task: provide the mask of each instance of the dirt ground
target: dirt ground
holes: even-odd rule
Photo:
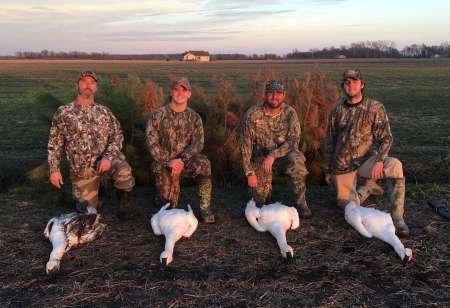
[[[414,251],[414,262],[404,267],[391,247],[377,239],[365,239],[348,225],[333,204],[333,192],[327,187],[311,186],[307,195],[315,217],[309,220],[301,220],[299,229],[288,233],[288,242],[295,250],[295,259],[287,263],[281,256],[274,238],[267,233],[258,233],[248,225],[243,214],[247,192],[241,188],[216,188],[213,200],[218,222],[213,225],[200,224],[193,236],[176,243],[173,264],[166,268],[160,265],[159,257],[164,245],[163,237],[154,236],[149,225],[149,215],[157,210],[152,204],[153,193],[150,189],[138,188],[134,194],[134,218],[123,223],[115,217],[116,201],[110,191],[101,210],[103,220],[108,226],[102,237],[95,242],[74,248],[63,258],[60,275],[54,278],[46,277],[45,267],[52,245],[43,237],[42,232],[49,218],[58,214],[70,212],[69,207],[61,205],[59,194],[46,187],[17,189],[0,195],[0,248],[2,255],[0,262],[0,307],[39,306],[163,306],[167,307],[190,306],[256,306],[261,307],[294,306],[345,307],[351,306],[404,307],[419,306],[450,307],[450,277],[449,222],[436,215],[426,203],[430,195],[438,195],[448,204],[450,197],[450,185],[408,186],[406,219],[411,229],[411,236],[403,242]],[[275,187],[274,198],[289,203],[289,190],[282,187]],[[380,198],[371,200],[379,207],[387,209]],[[186,188],[184,195],[191,196],[194,188]]]

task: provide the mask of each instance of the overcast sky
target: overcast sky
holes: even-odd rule
[[[174,0],[132,1],[80,0],[76,1],[26,0],[0,0],[0,55],[11,55],[18,51],[39,51],[45,49],[57,51],[76,51],[139,54],[148,53],[179,53],[189,50],[205,50],[215,53],[271,53],[284,54],[294,49],[303,50],[333,46],[337,47],[359,41],[372,40],[392,40],[399,49],[413,43],[438,44],[450,40],[450,1],[438,0],[421,1],[415,0],[310,0],[288,1],[266,0],[253,1],[245,0]]]

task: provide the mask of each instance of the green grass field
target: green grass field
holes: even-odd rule
[[[211,80],[215,73],[232,80],[237,93],[244,99],[249,97],[251,75],[259,71],[274,70],[280,78],[287,76],[291,79],[297,78],[301,79],[304,73],[313,70],[315,65],[329,74],[331,80],[339,84],[340,76],[343,70],[354,67],[360,68],[365,76],[367,85],[366,94],[384,102],[390,117],[395,142],[390,154],[398,157],[404,162],[407,175],[418,182],[442,181],[445,177],[435,172],[440,160],[448,154],[450,119],[450,59],[427,60],[407,60],[331,61],[311,62],[307,61],[281,62],[240,61],[204,63],[105,61],[3,61],[0,66],[0,168],[7,174],[12,174],[16,178],[46,158],[47,127],[38,117],[38,113],[33,106],[33,94],[39,91],[48,91],[64,101],[70,101],[73,96],[74,83],[80,71],[88,69],[96,71],[100,75],[116,74],[124,78],[128,74],[137,74],[142,80],[151,79],[168,90],[170,74],[189,77],[192,83],[203,87],[207,95],[211,95],[213,91]]]

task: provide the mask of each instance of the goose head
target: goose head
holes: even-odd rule
[[[60,260],[49,260],[46,265],[46,271],[47,275],[52,276],[56,275],[59,272],[60,268]]]
[[[169,265],[173,260],[173,256],[172,253],[166,252],[168,251],[163,251],[160,256],[160,262],[165,266]]]
[[[409,248],[405,248],[405,255],[402,260],[403,267],[404,266],[408,265],[407,264],[412,262],[413,261],[413,257],[412,250]]]
[[[294,251],[292,247],[288,245],[285,248],[281,249],[281,253],[284,258],[291,259],[294,257]]]

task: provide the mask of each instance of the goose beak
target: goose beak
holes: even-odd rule
[[[59,273],[60,267],[59,265],[49,264],[48,263],[46,269],[46,273],[49,277],[53,277],[55,276]]]
[[[405,255],[403,259],[402,260],[402,265],[405,266],[409,263],[412,263],[413,259],[413,257],[412,250],[408,248],[406,248],[405,251]]]
[[[162,257],[161,262],[163,266],[168,266],[168,264],[167,260],[168,262],[167,258],[163,258]]]

